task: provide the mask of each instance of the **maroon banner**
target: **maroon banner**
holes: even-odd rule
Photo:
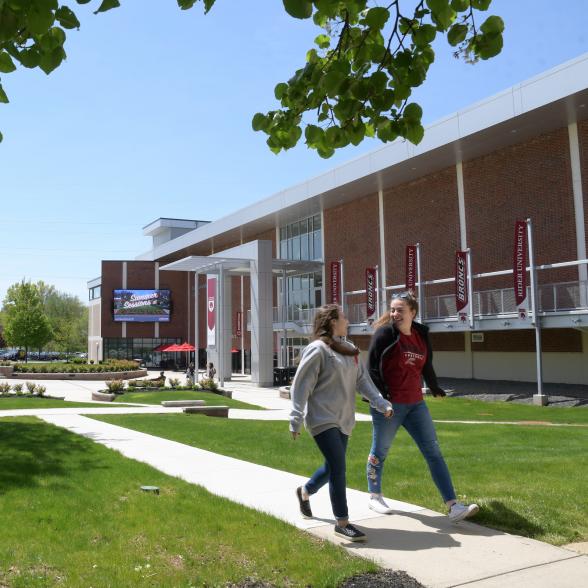
[[[330,268],[330,298],[332,304],[341,304],[341,263],[337,261],[332,261]]]
[[[527,275],[526,271],[527,261],[527,223],[524,221],[515,221],[515,228],[513,262],[513,271],[515,299],[516,305],[519,306],[525,301],[527,292]]]
[[[406,281],[405,279],[406,286],[406,290],[411,291],[415,291],[416,283],[417,279],[416,278],[416,245],[407,245],[406,248],[406,259],[405,263]]]
[[[366,297],[367,319],[376,313],[376,268],[366,268],[365,275],[366,273]]]
[[[455,279],[455,286],[456,308],[458,313],[464,309],[468,304],[467,272],[467,253],[463,251],[457,251],[456,254]]]
[[[237,311],[236,316],[236,335],[237,337],[241,337],[242,331],[242,313],[241,311]]]
[[[214,347],[216,343],[216,296],[217,276],[207,276],[207,347]]]

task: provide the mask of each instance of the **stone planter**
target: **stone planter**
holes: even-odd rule
[[[99,381],[103,381],[116,379],[121,380],[125,380],[144,377],[149,374],[146,369],[142,369],[133,371],[117,372],[78,373],[28,373],[14,372],[11,377],[24,380],[76,380]]]
[[[13,366],[0,366],[0,375],[2,375],[6,377],[12,377],[13,371]]]
[[[92,400],[97,401],[108,402],[113,402],[116,396],[115,394],[93,391],[92,394]]]

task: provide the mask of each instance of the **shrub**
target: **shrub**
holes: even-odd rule
[[[46,391],[46,387],[42,385],[37,385],[36,390],[38,396],[43,397]]]
[[[124,389],[124,381],[115,379],[113,380],[109,380],[105,382],[106,385],[110,393],[113,393],[118,394],[123,393]]]
[[[7,395],[9,392],[11,388],[11,385],[7,382],[2,382],[4,383],[0,383],[0,395]]]
[[[22,395],[23,387],[23,383],[13,384],[12,388],[16,395]]]
[[[218,387],[217,383],[211,378],[206,378],[202,380],[201,380],[200,384],[203,389],[212,390],[210,391],[215,391],[219,388]]]
[[[169,382],[171,387],[174,388],[174,389],[179,387],[180,383],[180,379],[178,378],[169,378]]]
[[[36,383],[27,381],[25,384],[28,392],[30,395],[35,394],[37,386],[37,384]]]

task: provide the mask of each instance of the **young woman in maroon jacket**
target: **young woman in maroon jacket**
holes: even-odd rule
[[[368,355],[368,365],[370,376],[384,397],[391,401],[394,409],[393,418],[384,419],[377,411],[371,410],[373,426],[373,440],[367,464],[367,478],[370,495],[370,509],[381,514],[389,514],[393,511],[386,503],[382,495],[382,477],[384,463],[391,445],[400,426],[404,427],[416,443],[427,462],[432,478],[449,510],[449,518],[455,522],[474,515],[479,509],[476,504],[465,505],[457,501],[450,474],[440,449],[432,419],[422,394],[422,378],[435,396],[446,396],[438,383],[432,362],[432,350],[426,326],[414,321],[418,311],[418,302],[411,293],[393,294],[389,312],[375,323],[376,331],[372,339]]]

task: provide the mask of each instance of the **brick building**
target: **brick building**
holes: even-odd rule
[[[453,377],[537,381],[536,341],[540,340],[543,378],[548,382],[588,384],[588,278],[587,274],[588,182],[588,53],[429,126],[419,147],[399,140],[211,223],[160,218],[143,231],[154,239],[152,249],[130,261],[103,261],[101,277],[90,282],[89,357],[141,357],[155,366],[164,357],[152,350],[162,343],[188,341],[208,350],[228,379],[232,370],[246,368],[257,383],[271,384],[273,364],[293,364],[307,340],[313,309],[331,298],[331,262],[341,261],[341,296],[351,322],[350,335],[363,350],[367,349],[371,328],[366,316],[366,268],[378,268],[378,312],[382,312],[392,292],[405,288],[405,246],[418,244],[420,272],[417,287],[421,304],[421,320],[431,328],[438,375]],[[114,322],[112,294],[114,289],[170,289],[173,306],[167,322]],[[521,320],[514,297],[513,276],[514,221],[530,219],[534,270],[524,274],[537,279],[527,298],[528,316]],[[470,293],[468,319],[459,320],[455,298],[455,256],[457,250],[470,252]],[[215,345],[207,332],[207,276],[217,278]]]

